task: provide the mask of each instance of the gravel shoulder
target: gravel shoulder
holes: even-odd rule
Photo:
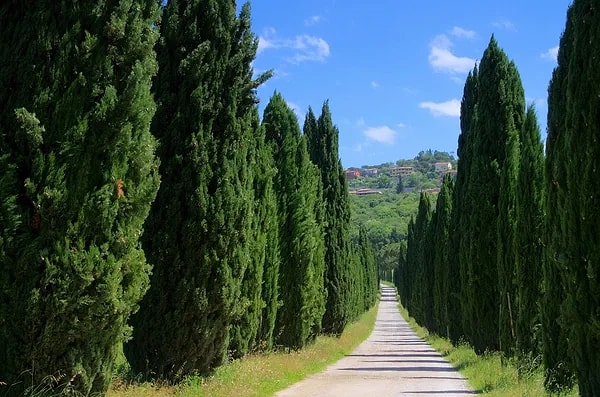
[[[426,396],[463,397],[477,394],[469,387],[465,378],[457,371],[437,352],[428,344],[417,336],[399,313],[394,288],[382,286],[382,296],[379,306],[375,327],[370,337],[353,352],[327,368],[324,372],[310,376],[305,379],[278,393],[277,397],[337,397],[341,396],[352,397],[375,396],[379,397],[396,396]]]

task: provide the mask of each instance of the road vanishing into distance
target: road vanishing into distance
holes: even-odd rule
[[[436,351],[428,344],[417,336],[400,314],[394,288],[382,286],[382,296],[379,306],[375,327],[369,338],[350,354],[327,368],[324,372],[310,376],[305,379],[278,393],[277,397],[363,397],[367,396],[380,397],[404,396],[423,397],[427,396],[438,397],[464,397],[478,394],[469,387],[466,379],[456,370]]]

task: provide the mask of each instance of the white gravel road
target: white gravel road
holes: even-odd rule
[[[416,336],[399,312],[394,289],[383,286],[381,299],[374,330],[368,339],[359,346],[354,352],[328,367],[324,372],[310,376],[305,379],[278,393],[277,397],[361,397],[368,396],[379,397],[404,396],[463,397],[477,394],[469,387],[465,378],[428,344]]]

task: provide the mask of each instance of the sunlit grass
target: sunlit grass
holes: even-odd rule
[[[539,397],[548,395],[544,388],[544,381],[543,368],[537,365],[526,371],[522,370],[520,376],[517,360],[503,358],[502,354],[497,352],[477,355],[468,343],[459,343],[456,347],[447,339],[434,334],[430,334],[427,329],[419,326],[409,314],[407,310],[400,305],[401,314],[408,322],[417,335],[427,341],[467,378],[471,387],[483,395],[493,397]],[[564,397],[574,397],[578,395],[577,389],[560,394]]]
[[[374,307],[354,323],[349,325],[340,337],[319,336],[314,344],[298,352],[274,352],[266,354],[251,355],[216,369],[215,373],[209,377],[190,377],[180,385],[163,387],[150,383],[127,383],[117,377],[108,394],[109,397],[129,397],[148,396],[152,397],[175,396],[181,397],[212,396],[225,397],[258,396],[271,396],[276,392],[312,374],[320,372],[329,365],[348,354],[367,338],[373,329],[378,308]]]

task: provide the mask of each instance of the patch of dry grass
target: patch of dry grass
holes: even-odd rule
[[[378,307],[374,307],[354,323],[350,324],[339,338],[319,335],[315,343],[300,351],[287,353],[279,352],[251,355],[218,368],[211,377],[190,377],[178,386],[162,386],[151,383],[135,384],[127,384],[117,378],[109,390],[108,397],[163,397],[170,396],[187,397],[198,396],[213,397],[269,396],[311,374],[324,370],[327,366],[348,354],[367,338],[373,329]]]

